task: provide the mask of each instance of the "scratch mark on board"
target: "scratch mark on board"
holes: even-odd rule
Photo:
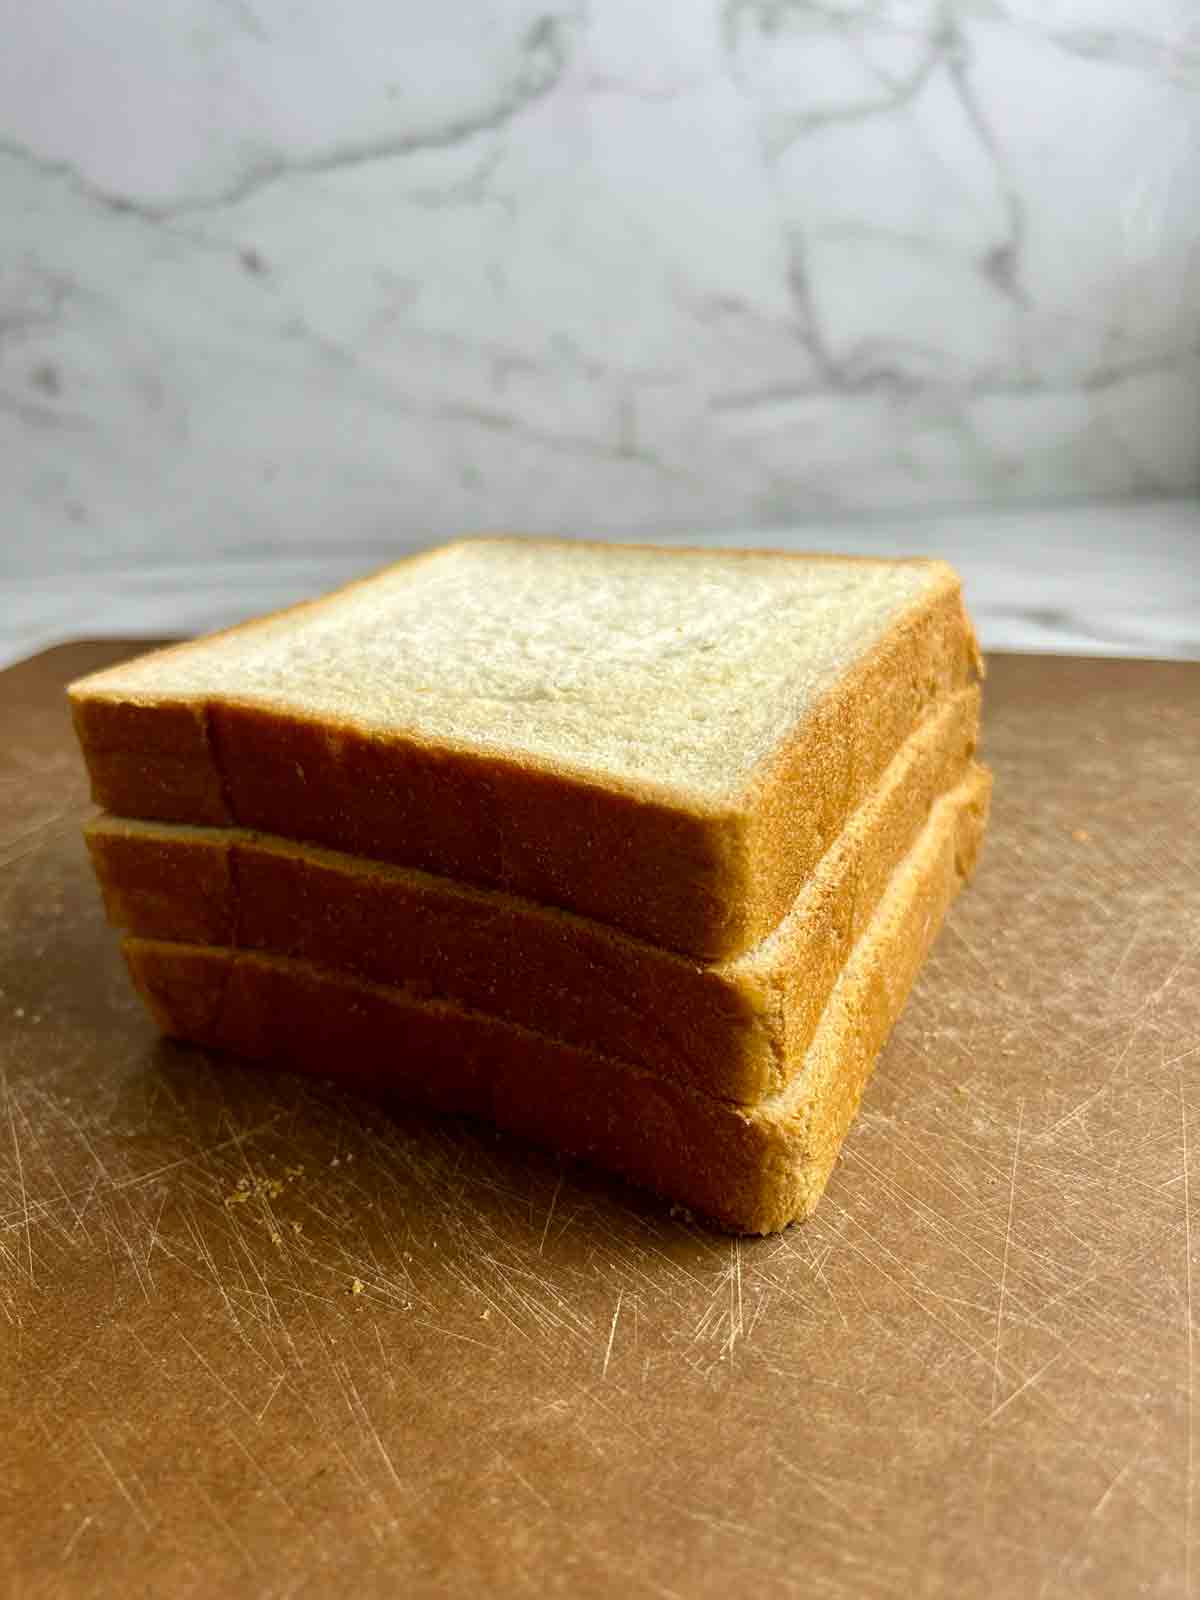
[[[563,1183],[563,1174],[560,1175],[552,1196],[539,1243],[537,1253],[540,1258],[543,1254],[549,1229]]]
[[[502,1465],[530,1495],[535,1500],[547,1511],[553,1510],[550,1503],[535,1487],[513,1464],[506,1456],[497,1450],[496,1458]]]
[[[735,1345],[744,1332],[743,1291],[741,1249],[741,1242],[739,1238],[734,1238],[731,1243],[729,1275],[730,1306],[729,1311],[729,1332],[722,1353],[731,1356]]]
[[[261,1424],[267,1410],[285,1382],[285,1374],[280,1374],[262,1407],[255,1417],[255,1422]]]
[[[121,1496],[135,1516],[144,1531],[150,1532],[150,1525],[145,1515],[109,1457],[85,1423],[80,1425],[84,1435],[101,1461]]]
[[[611,1358],[617,1326],[620,1314],[624,1291],[623,1287],[619,1292],[611,1324],[602,1370],[602,1377],[606,1376]]]
[[[1010,1176],[1010,1192],[997,1307],[993,1360],[992,1413],[996,1413],[1000,1381],[1000,1358],[1003,1321],[1005,1306],[1015,1203],[1016,1185],[1025,1102],[1023,1097],[1019,1103],[1018,1118]]]
[[[1089,1510],[1082,1525],[1064,1548],[1054,1569],[1046,1572],[1039,1587],[1037,1600],[1046,1600],[1051,1591],[1051,1587],[1068,1568],[1081,1542],[1085,1539],[1092,1524],[1100,1519],[1116,1493],[1141,1459],[1147,1440],[1148,1434],[1118,1470],[1110,1476],[1100,1494]]]
[[[382,1461],[395,1489],[402,1494],[405,1492],[405,1485],[370,1413],[347,1366],[343,1365],[344,1380],[348,1387],[353,1400],[351,1408],[357,1414],[365,1436],[369,1437]]]
[[[87,1515],[82,1520],[67,1542],[62,1551],[60,1559],[65,1562],[69,1559],[79,1540],[95,1519],[92,1515]]]
[[[1036,1385],[1050,1368],[1063,1358],[1067,1351],[1065,1347],[1060,1349],[1019,1385],[1010,1392],[1000,1404],[994,1407],[985,1420],[988,1424],[992,1423],[1021,1395]]]
[[[833,1492],[822,1478],[811,1470],[802,1470],[773,1446],[768,1453],[777,1463],[803,1483],[806,1489],[814,1490],[826,1500],[839,1513],[845,1524],[863,1526],[862,1512],[856,1512],[847,1501]]]
[[[441,1326],[435,1322],[418,1317],[413,1319],[413,1325],[426,1328],[435,1333],[477,1346],[487,1351],[495,1350],[496,1346],[468,1336],[448,1327]]]
[[[20,1142],[16,1126],[14,1103],[5,1074],[2,1081],[19,1186],[25,1245],[26,1249],[28,1278],[31,1284],[36,1284],[32,1246],[31,1215]]]
[[[1121,1484],[1131,1471],[1135,1463],[1135,1457],[1131,1457],[1120,1469],[1111,1480],[1093,1506],[1089,1514],[1089,1520],[1094,1520],[1099,1518]]]

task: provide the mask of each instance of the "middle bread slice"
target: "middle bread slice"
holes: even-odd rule
[[[749,1105],[782,1089],[810,1043],[845,962],[938,798],[963,778],[977,745],[980,691],[975,685],[946,698],[907,741],[817,866],[781,923],[760,943],[731,962],[699,963],[572,913],[430,874],[246,831],[99,817],[86,832],[110,921],[139,938],[256,950],[293,957],[494,1015],[565,1042],[628,1060],[721,1098]]]

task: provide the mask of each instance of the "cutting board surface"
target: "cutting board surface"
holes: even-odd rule
[[[767,1241],[730,1241],[580,1166],[474,1126],[398,1115],[344,1092],[159,1041],[129,988],[79,841],[90,806],[61,691],[71,677],[134,652],[134,645],[78,643],[0,673],[0,1399],[0,1593],[36,1596],[598,1595],[722,1597],[741,1589],[841,1600],[910,1597],[1200,1595],[1200,839],[1200,667],[1001,656],[988,664],[985,754],[998,776],[992,826],[977,884],[958,902],[875,1075],[821,1208],[809,1223]]]

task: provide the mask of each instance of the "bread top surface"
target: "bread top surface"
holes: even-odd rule
[[[734,795],[836,680],[864,658],[907,612],[957,582],[945,563],[488,538],[444,546],[309,604],[104,671],[73,686],[72,695],[162,702],[222,700],[382,738],[408,738],[428,746],[475,750],[636,790],[655,789],[714,804]]]

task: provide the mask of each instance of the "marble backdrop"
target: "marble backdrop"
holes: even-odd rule
[[[1200,482],[1200,8],[1191,0],[459,0],[439,7],[411,0],[5,0],[0,79],[0,572],[59,571],[356,542],[378,547],[484,528],[616,533],[767,526],[834,513],[1190,490]]]

